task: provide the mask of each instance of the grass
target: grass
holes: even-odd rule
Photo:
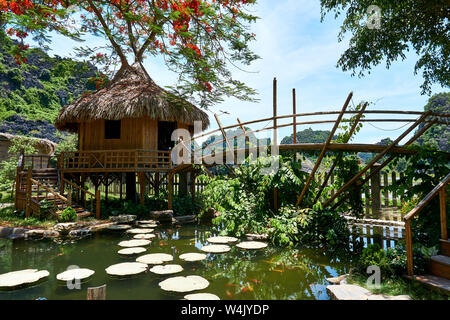
[[[445,295],[438,292],[429,288],[422,284],[412,281],[401,278],[391,278],[382,280],[380,288],[368,288],[367,283],[366,285],[367,278],[362,275],[351,275],[347,280],[349,284],[355,284],[365,288],[369,290],[375,294],[382,294],[391,296],[402,295],[408,295],[414,300],[450,300],[450,296]]]
[[[30,227],[37,228],[35,227],[43,228],[47,229],[52,227],[59,222],[56,220],[40,220],[34,217],[25,218],[22,213],[16,211],[13,206],[8,206],[0,209],[0,226],[11,227]]]
[[[15,198],[11,197],[11,191],[0,191],[0,203],[13,203]]]

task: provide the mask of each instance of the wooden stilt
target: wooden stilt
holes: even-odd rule
[[[171,210],[173,209],[172,203],[173,199],[173,173],[169,172],[168,177],[168,209]]]
[[[273,81],[273,144],[274,146],[277,145],[277,117],[277,81],[276,76]]]
[[[101,211],[101,196],[100,191],[97,186],[95,191],[96,203],[96,218],[99,219],[100,219]]]
[[[329,136],[321,151],[313,169],[310,174],[307,180],[301,193],[298,198],[296,205],[297,206],[299,206],[306,192],[306,191],[310,184],[325,154],[326,150],[332,139],[339,125],[349,103],[353,95],[352,91],[348,96],[341,111]]]
[[[293,144],[296,144],[297,142],[296,129],[297,131],[296,122],[296,118],[294,115],[293,120]],[[293,99],[293,113],[295,116],[296,112],[296,92],[295,87],[292,91]]]

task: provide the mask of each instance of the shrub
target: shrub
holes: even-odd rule
[[[77,217],[76,211],[71,207],[70,206],[63,210],[60,216],[60,221],[63,222],[71,222],[76,221]]]

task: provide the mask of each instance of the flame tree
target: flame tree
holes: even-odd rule
[[[50,40],[48,33],[53,31],[80,41],[84,35],[90,34],[103,38],[102,45],[94,46],[83,46],[76,49],[80,57],[89,57],[106,72],[118,74],[132,63],[142,63],[146,57],[159,55],[163,57],[167,67],[178,74],[177,86],[170,88],[179,95],[191,100],[196,93],[196,103],[203,107],[222,101],[224,96],[232,96],[242,100],[255,100],[255,91],[232,76],[231,68],[244,68],[259,57],[248,46],[256,37],[250,30],[251,23],[256,21],[257,17],[250,12],[256,0],[94,0],[80,1],[26,0],[10,1],[0,0],[0,22],[10,36],[20,38],[17,54],[18,61],[25,56],[23,52],[28,47],[23,41],[29,34],[42,43]],[[117,65],[118,71],[113,71]]]

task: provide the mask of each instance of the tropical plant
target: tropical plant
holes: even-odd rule
[[[60,221],[63,222],[71,222],[76,221],[77,217],[76,211],[73,208],[69,206],[62,211],[60,215]]]

